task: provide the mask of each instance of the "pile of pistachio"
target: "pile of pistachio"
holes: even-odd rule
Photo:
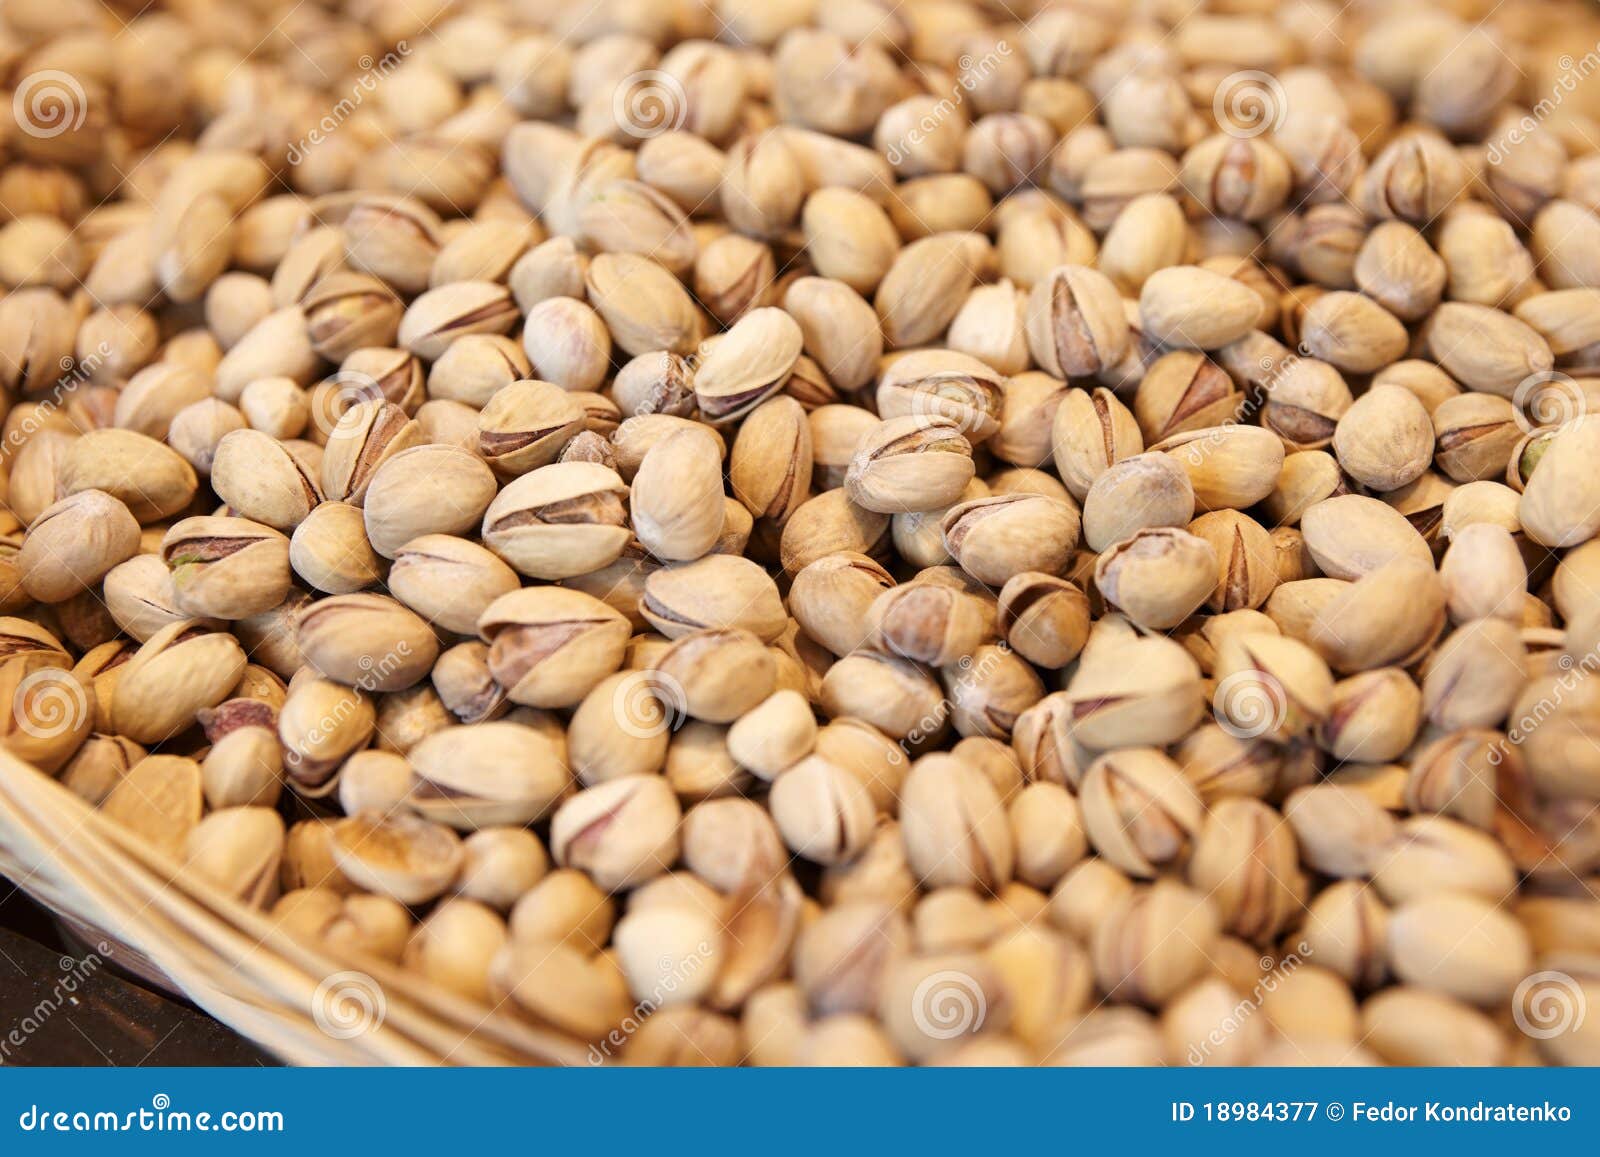
[[[249,4],[7,0],[0,22],[0,383],[5,396],[0,582],[0,742],[199,875],[330,950],[398,963],[494,1011],[570,1034],[602,1060],[650,1064],[1600,1063],[1600,502],[1600,136],[1596,14],[1576,0],[1343,5],[1335,0],[905,0],[262,0]]]

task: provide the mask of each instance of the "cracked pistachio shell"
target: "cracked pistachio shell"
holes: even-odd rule
[[[904,916],[888,904],[877,901],[855,901],[830,907],[803,929],[795,945],[794,977],[813,1010],[823,1016],[847,1013],[870,1015],[878,1005],[889,968],[912,951],[911,933]]]
[[[902,788],[899,816],[908,862],[925,887],[960,886],[995,892],[1011,881],[1015,864],[1015,850],[1010,823],[998,792],[984,772],[952,754],[934,753],[915,760]]]
[[[1129,326],[1115,282],[1097,270],[1082,265],[1064,265],[1033,286],[1027,300],[1027,340],[1035,363],[1056,378],[1091,377],[1118,364],[1129,348]]]
[[[426,534],[460,535],[477,527],[497,491],[493,473],[480,457],[452,445],[419,445],[403,451],[383,463],[373,478],[364,503],[364,522],[372,549],[385,558],[392,558],[407,542]]]
[[[885,420],[911,415],[940,416],[952,419],[974,446],[999,432],[1006,377],[974,357],[948,350],[914,350],[894,358],[879,377],[876,398],[879,417]]]
[[[1432,566],[1432,553],[1424,539],[1406,519],[1388,504],[1363,495],[1347,494],[1326,499],[1307,508],[1301,517],[1301,529],[1307,547],[1322,573],[1332,578],[1355,580],[1396,559],[1414,560]]]
[[[59,778],[64,785],[93,806],[99,806],[132,766],[147,755],[142,747],[125,738],[91,733],[82,746],[61,768]]]
[[[488,281],[459,281],[427,290],[413,300],[399,321],[397,344],[429,362],[438,359],[455,340],[471,334],[506,334],[515,326],[519,316],[510,291],[503,286]]]
[[[1088,767],[1078,790],[1085,832],[1097,851],[1118,867],[1136,877],[1151,878],[1163,867],[1185,859],[1204,817],[1204,805],[1176,763],[1156,749],[1133,747],[1102,755]]]
[[[1142,529],[1099,556],[1094,571],[1096,586],[1109,604],[1115,606],[1140,626],[1154,630],[1166,630],[1175,627],[1207,601],[1216,584],[1219,564],[1211,543],[1188,532],[1166,527]]]
[[[194,724],[198,711],[223,703],[245,672],[246,655],[238,640],[229,634],[204,632],[192,621],[175,622],[157,632],[118,670],[110,707],[110,731],[146,745],[170,739]]]
[[[1220,930],[1216,909],[1208,897],[1171,879],[1161,879],[1148,886],[1136,888],[1108,910],[1091,935],[1091,953],[1099,988],[1117,998],[1154,1007],[1161,1007],[1209,968]]]
[[[556,461],[565,445],[584,429],[585,409],[576,396],[548,381],[526,380],[511,383],[500,390],[488,401],[478,415],[477,450],[484,459],[503,474],[522,474]]]
[[[269,610],[281,603],[290,589],[290,540],[271,528],[244,518],[203,517],[187,518],[173,525],[161,540],[161,557],[171,573],[176,607],[191,616],[230,619],[246,618]]]
[[[260,431],[243,429],[228,433],[217,445],[211,471],[211,484],[218,497],[228,504],[231,512],[283,531],[291,530],[300,523],[324,497],[308,470],[283,443]]]
[[[1188,531],[1210,543],[1218,558],[1217,584],[1207,600],[1208,609],[1219,613],[1258,608],[1265,602],[1278,582],[1278,562],[1277,551],[1269,532],[1253,518],[1234,510],[1220,510],[1202,515],[1188,526]]]
[[[866,643],[871,631],[869,612],[877,597],[896,585],[893,577],[876,561],[860,553],[842,551],[823,555],[803,568],[794,576],[789,595],[789,609],[806,634],[837,656],[844,656]]]
[[[876,812],[871,795],[861,781],[844,768],[818,754],[809,755],[779,774],[769,794],[769,809],[787,847],[797,855],[817,863],[832,865],[849,861],[865,848],[874,833]]]
[[[701,359],[694,375],[694,391],[701,415],[713,425],[738,421],[783,386],[800,355],[803,341],[800,325],[782,309],[765,307],[750,311],[734,324]]]
[[[951,719],[959,734],[1008,740],[1019,716],[1044,696],[1044,685],[1031,666],[1004,646],[984,644],[969,657],[942,669],[941,676],[949,700]]]
[[[503,825],[526,825],[543,817],[556,805],[571,784],[571,777],[557,747],[535,729],[509,720],[443,728],[424,738],[406,754],[416,777],[407,798],[407,806],[425,818],[464,831]]]
[[[1404,670],[1390,667],[1362,672],[1336,682],[1327,715],[1317,728],[1318,744],[1340,761],[1380,763],[1396,759],[1410,746],[1420,725],[1422,700],[1418,686]]]
[[[83,671],[73,672],[62,666],[41,666],[30,671],[24,663],[13,662],[0,668],[0,692],[10,707],[0,719],[0,746],[11,754],[52,774],[78,752],[97,723],[95,705],[89,693],[100,694]]]
[[[514,382],[531,378],[532,368],[525,353],[515,340],[505,335],[474,334],[458,339],[429,368],[427,376],[427,394],[432,399],[458,401],[478,409],[488,404],[496,392]]]
[[[550,840],[552,854],[559,865],[580,869],[605,891],[616,892],[645,882],[670,869],[679,856],[681,808],[665,778],[652,775],[629,775],[580,791],[561,804],[552,822]]]
[[[624,502],[629,489],[613,469],[591,462],[563,462],[543,466],[508,483],[490,503],[482,523],[483,543],[525,576],[552,581],[584,575],[611,565],[621,556],[631,537]]]
[[[791,396],[770,397],[752,410],[741,424],[729,456],[729,480],[733,495],[754,516],[782,523],[809,495],[813,470],[813,448],[811,428],[803,406]]]
[[[631,630],[627,619],[605,603],[579,591],[547,586],[511,591],[492,602],[479,618],[479,632],[490,647],[490,670],[514,703],[549,708],[577,705],[602,679],[620,668]]]
[[[1142,529],[1156,527],[1185,528],[1195,516],[1195,495],[1187,473],[1171,456],[1158,453],[1144,453],[1121,459],[1097,474],[1084,499],[1082,516],[1084,543],[1091,551],[1104,552]]]
[[[755,894],[783,876],[790,859],[770,812],[756,802],[738,798],[708,800],[691,808],[684,818],[682,841],[684,864],[696,875],[724,894]]]
[[[402,814],[386,816],[368,811],[333,823],[330,835],[331,850],[337,869],[358,886],[408,905],[424,904],[448,890],[458,874],[464,857],[460,839],[451,829],[415,816]]]
[[[716,553],[695,561],[663,567],[649,574],[639,608],[645,619],[669,640],[705,628],[748,630],[766,643],[774,642],[787,630],[789,621],[777,584],[764,568],[744,557]]]
[[[440,628],[461,635],[475,635],[480,615],[495,599],[519,587],[519,581],[511,568],[491,551],[471,541],[449,535],[429,534],[410,540],[396,554],[387,579],[388,589],[400,602]]]
[[[1518,517],[1529,538],[1541,545],[1554,548],[1579,546],[1600,532],[1600,482],[1592,468],[1600,453],[1600,417],[1585,417],[1557,430],[1537,456],[1537,465],[1527,477],[1518,508]]]
[[[949,508],[940,522],[946,548],[966,573],[983,583],[999,588],[1015,574],[1031,571],[1059,574],[1065,571],[1078,540],[1080,521],[1077,509],[1068,501],[1023,492],[970,500]]]
[[[328,436],[320,474],[325,498],[361,507],[376,471],[397,453],[424,442],[421,428],[400,406],[378,399],[362,399],[344,412]]]
[[[1275,809],[1255,799],[1233,797],[1216,800],[1208,812],[1196,838],[1186,872],[1191,883],[1212,898],[1225,930],[1255,944],[1270,942],[1299,909],[1303,885],[1298,868],[1298,850],[1292,828]]]
[[[1426,662],[1422,686],[1424,714],[1433,725],[1448,731],[1474,727],[1494,727],[1503,721],[1526,682],[1526,653],[1519,629],[1503,619],[1483,619],[1466,623],[1443,640]]]
[[[1091,391],[1069,390],[1056,410],[1051,432],[1054,462],[1063,482],[1074,498],[1081,502],[1085,500],[1094,481],[1114,463],[1143,452],[1144,445],[1139,425],[1130,411],[1109,389],[1101,387]]]
[[[462,723],[479,723],[499,717],[510,709],[503,689],[494,680],[488,666],[488,647],[475,639],[445,650],[436,661],[430,676],[432,687],[442,707]]]
[[[23,588],[31,599],[56,605],[98,585],[110,570],[139,553],[139,523],[120,500],[100,490],[83,490],[48,506],[33,520],[16,556]]]
[[[845,476],[844,487],[854,503],[866,509],[889,514],[942,509],[957,501],[974,475],[971,446],[954,420],[938,415],[910,414],[880,423],[860,440]]]
[[[925,582],[899,585],[879,595],[868,610],[872,646],[887,653],[934,667],[945,667],[973,654],[988,636],[988,624],[977,600],[957,589]]]
[[[1097,751],[1132,745],[1161,745],[1176,742],[1188,734],[1204,713],[1204,689],[1198,665],[1182,646],[1166,638],[1151,636],[1110,644],[1105,651],[1091,654],[1087,648],[1067,688],[1074,733],[1079,741]]]
[[[1217,685],[1213,706],[1219,722],[1247,739],[1262,736],[1283,740],[1314,730],[1330,716],[1334,696],[1334,681],[1326,662],[1312,648],[1295,639],[1268,632],[1246,632],[1226,635],[1217,647],[1212,675]]]
[[[438,640],[428,623],[396,600],[384,596],[359,593],[326,598],[312,603],[298,618],[296,629],[297,643],[309,664],[328,678],[369,691],[402,691],[426,677],[438,654]]]
[[[815,753],[849,772],[866,787],[880,813],[891,814],[898,808],[898,791],[910,764],[905,750],[870,723],[854,717],[838,716],[820,728],[816,736]]]
[[[1025,778],[1031,782],[1046,782],[1076,787],[1081,782],[1083,770],[1094,757],[1075,737],[1073,703],[1066,692],[1053,692],[1031,706],[1016,719],[1011,738],[1014,753]]]
[[[1087,639],[1091,618],[1088,598],[1081,589],[1065,579],[1039,572],[1025,572],[1011,577],[999,593],[997,627],[1008,645],[1021,656],[1037,666],[1055,670],[1065,667],[1078,655]]]
[[[776,664],[766,646],[751,632],[737,628],[708,628],[690,631],[676,638],[655,658],[652,669],[675,708],[696,719],[712,723],[730,723],[756,706],[775,690]]]

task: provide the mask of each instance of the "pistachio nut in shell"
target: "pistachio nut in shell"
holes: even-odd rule
[[[479,618],[479,633],[490,646],[490,669],[512,701],[534,707],[564,707],[576,705],[601,679],[620,668],[631,631],[628,619],[602,601],[579,591],[552,587],[536,587],[511,591],[491,603]]]
[[[314,602],[299,616],[296,629],[297,641],[308,662],[327,677],[371,691],[399,691],[411,686],[425,676],[438,654],[438,641],[431,626],[396,600],[380,595],[355,594],[335,596]]]

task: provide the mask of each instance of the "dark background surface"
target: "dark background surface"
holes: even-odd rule
[[[275,1065],[271,1057],[193,1006],[119,975],[112,966],[94,959],[83,963],[88,950],[66,941],[49,912],[33,903],[7,881],[0,878],[0,1065],[38,1066]]]

